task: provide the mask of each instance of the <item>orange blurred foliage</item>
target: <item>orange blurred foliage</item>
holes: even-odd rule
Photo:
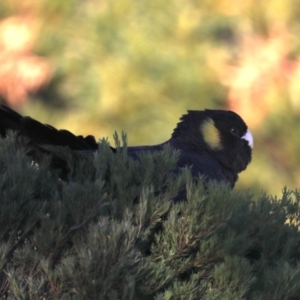
[[[29,93],[33,93],[35,92],[49,81],[52,75],[52,70],[49,62],[45,59],[36,55],[32,51],[37,34],[37,25],[35,19],[30,16],[25,16],[20,15],[16,16],[12,16],[2,20],[0,23],[0,94],[11,106],[16,107],[22,105],[26,100]]]
[[[243,34],[241,40],[241,44],[236,58],[233,64],[224,58],[222,65],[217,71],[221,82],[229,88],[228,99],[228,108],[237,112],[244,116],[251,128],[259,125],[263,119],[278,102],[278,99],[282,99],[282,92],[283,90],[291,101],[293,106],[299,106],[299,102],[300,88],[298,83],[300,78],[300,59],[293,59],[289,58],[291,52],[293,37],[285,27],[281,26],[273,26],[270,30],[268,36],[263,36],[252,33]]]

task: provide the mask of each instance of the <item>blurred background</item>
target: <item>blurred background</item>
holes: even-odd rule
[[[159,143],[168,139],[180,116],[188,109],[220,108],[234,110],[244,118],[255,138],[253,160],[246,172],[241,173],[237,188],[250,190],[254,193],[265,191],[279,196],[284,185],[292,189],[300,187],[300,6],[297,0],[267,0],[263,1],[237,0],[83,0],[0,0],[0,100],[18,111],[60,128],[66,128],[78,134],[93,134],[98,138],[107,137],[113,145],[112,135],[115,130],[127,132],[130,145]]]

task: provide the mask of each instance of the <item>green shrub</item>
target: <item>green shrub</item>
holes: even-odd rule
[[[59,180],[56,172],[49,168],[51,157],[46,157],[37,165],[31,161],[19,144],[26,145],[26,141],[15,142],[15,137],[11,135],[0,142],[0,292],[3,299],[154,299],[158,300],[177,299],[265,299],[300,299],[300,283],[299,250],[300,234],[298,230],[300,193],[284,189],[281,200],[265,195],[253,200],[251,193],[231,191],[227,186],[213,182],[204,187],[200,180],[196,182],[192,180],[188,170],[184,170],[177,178],[167,173],[175,166],[178,153],[169,148],[160,153],[141,155],[139,161],[129,160],[126,154],[126,138],[122,136],[124,148],[120,148],[117,135],[117,154],[112,153],[105,139],[99,143],[99,152],[87,155],[80,163],[69,158],[70,173],[67,181]],[[174,204],[172,199],[185,184],[189,201]]]

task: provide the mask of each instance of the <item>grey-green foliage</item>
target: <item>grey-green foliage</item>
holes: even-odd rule
[[[300,299],[299,241],[300,235],[298,231],[300,194],[296,191],[292,192],[284,189],[281,200],[265,195],[253,200],[250,193],[231,191],[226,185],[212,182],[205,186],[200,180],[193,180],[187,168],[177,177],[168,173],[176,164],[178,153],[167,147],[161,152],[153,154],[143,153],[138,160],[129,159],[126,154],[126,136],[122,134],[122,144],[116,134],[117,153],[112,152],[107,142],[103,139],[99,144],[99,150],[96,154],[87,153],[85,158],[79,161],[69,157],[69,171],[68,180],[58,179],[57,172],[50,169],[50,157],[45,156],[38,164],[33,163],[20,147],[24,140],[16,144],[16,137],[11,135],[0,143],[0,291],[2,298],[25,299],[201,299],[209,300],[234,299]],[[187,190],[187,202],[173,203],[172,199],[184,185]]]

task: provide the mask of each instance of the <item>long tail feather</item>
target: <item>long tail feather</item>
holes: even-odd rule
[[[60,169],[61,173],[65,179],[68,172],[68,166],[67,157],[73,154],[75,160],[80,157],[80,153],[84,154],[91,153],[97,150],[98,145],[94,137],[90,135],[85,137],[81,136],[77,136],[66,130],[58,130],[52,126],[40,123],[40,122],[29,117],[24,117],[8,107],[4,105],[0,105],[0,134],[2,138],[6,137],[8,130],[12,130],[17,132],[19,136],[26,138],[27,142],[24,150],[31,158],[37,162],[41,160],[44,154],[52,154],[52,166],[56,169]]]

